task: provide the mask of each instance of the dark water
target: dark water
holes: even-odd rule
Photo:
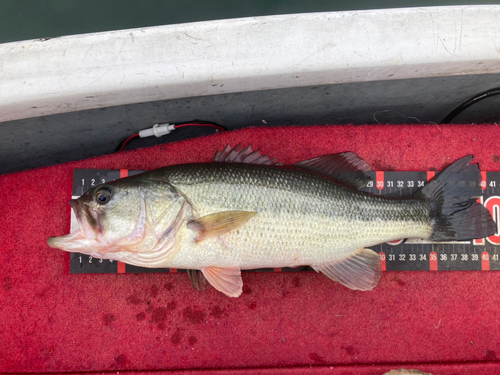
[[[498,4],[500,1],[482,0],[441,0],[437,1],[427,0],[353,0],[349,1],[307,0],[262,0],[254,1],[232,0],[172,0],[168,1],[152,0],[87,0],[83,1],[67,0],[0,0],[0,43],[38,38],[103,31],[200,21],[255,16],[297,13],[403,7],[478,4]]]

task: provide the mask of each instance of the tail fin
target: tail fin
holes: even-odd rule
[[[428,183],[423,189],[418,192],[416,196],[422,196],[430,202],[431,208],[430,216],[434,219],[434,230],[429,240],[434,241],[454,241],[469,240],[491,236],[496,233],[496,225],[487,209],[476,200],[481,196],[480,177],[480,171],[477,164],[468,165],[474,157],[470,155],[458,160],[449,166]]]

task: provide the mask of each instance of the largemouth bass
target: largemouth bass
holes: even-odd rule
[[[189,273],[193,285],[198,288],[206,279],[213,287],[231,297],[238,297],[242,291],[241,269],[292,267],[308,265],[335,281],[355,290],[370,290],[378,283],[381,273],[379,255],[367,247],[403,238],[423,238],[435,241],[468,240],[487,237],[495,233],[496,226],[489,212],[475,200],[481,195],[479,169],[470,156],[458,160],[439,174],[418,192],[405,198],[388,198],[358,190],[370,180],[365,172],[371,170],[367,163],[353,153],[326,155],[285,167],[251,149],[238,147],[215,154],[214,163],[174,165],[93,187],[78,199],[69,201],[81,226],[72,234],[47,239],[49,246],[72,252],[81,252],[98,258],[111,259],[143,267],[166,267],[198,271]],[[459,181],[478,181],[473,187]]]

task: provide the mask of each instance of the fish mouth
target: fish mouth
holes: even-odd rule
[[[54,248],[59,248],[59,244],[60,240],[61,237],[52,236],[47,239],[47,243],[49,247]]]
[[[80,252],[82,249],[82,243],[85,239],[85,238],[80,230],[77,231],[68,235],[50,237],[46,240],[49,247],[63,250],[70,252]]]
[[[82,208],[80,202],[76,199],[71,199],[69,202],[69,203],[75,214],[78,222],[81,226],[82,211]]]
[[[80,252],[89,240],[95,239],[96,235],[95,229],[89,221],[90,214],[86,212],[85,208],[79,200],[75,199],[71,199],[69,203],[74,212],[79,225],[78,229],[72,233],[66,235],[50,237],[46,240],[49,247],[55,248],[71,252]]]
[[[78,199],[72,199],[68,202],[72,208],[74,212],[79,225],[79,229],[87,238],[91,239],[96,237],[99,230],[98,220],[96,213],[89,209],[86,204]]]

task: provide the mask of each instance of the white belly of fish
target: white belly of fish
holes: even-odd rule
[[[184,226],[178,235],[182,238],[178,250],[167,266],[175,268],[200,269],[206,267],[237,267],[244,269],[287,267],[322,264],[349,256],[359,249],[384,242],[407,237],[427,237],[431,231],[430,224],[400,221],[389,222],[375,218],[371,220],[361,220],[352,215],[335,216],[333,212],[331,217],[314,212],[308,214],[266,211],[262,210],[241,227],[223,235],[196,243],[197,233]],[[218,213],[222,208],[212,208],[208,210],[202,210],[202,215],[209,214],[212,209]],[[236,209],[252,209],[240,206]],[[327,204],[332,202],[315,202],[321,204]],[[284,201],[283,206],[290,202]]]

